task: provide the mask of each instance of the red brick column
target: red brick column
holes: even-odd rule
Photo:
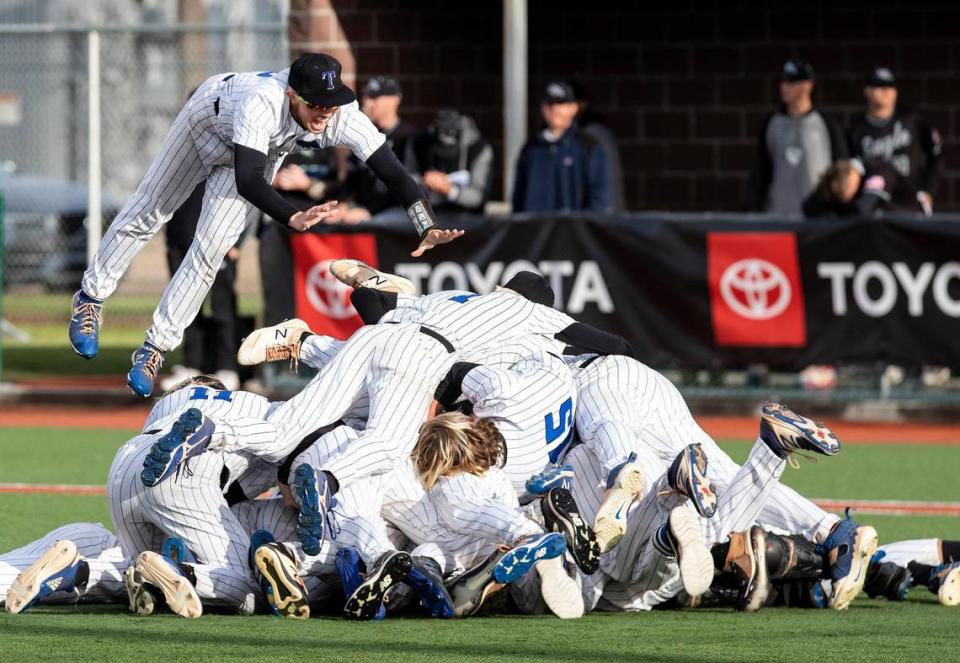
[[[305,52],[323,52],[337,58],[343,64],[343,81],[351,87],[356,88],[356,58],[339,19],[332,0],[291,0],[288,24],[288,32],[291,60]],[[336,6],[350,5],[350,2],[338,2]]]

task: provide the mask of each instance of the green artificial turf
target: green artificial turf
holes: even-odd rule
[[[847,612],[771,609],[748,615],[725,610],[659,611],[641,614],[593,614],[577,621],[561,621],[552,617],[488,616],[453,622],[394,617],[385,622],[356,624],[327,616],[300,623],[272,618],[208,615],[194,622],[163,614],[140,619],[127,614],[122,606],[39,607],[23,615],[0,614],[0,660],[124,660],[377,661],[594,661],[606,663],[633,661],[695,662],[803,661],[927,661],[949,659],[959,610],[940,607],[926,590],[916,587],[904,605],[860,597]],[[784,481],[810,495],[824,498],[955,500],[950,481],[960,462],[960,447],[849,445],[840,456],[786,470]],[[0,431],[0,482],[103,484],[114,452],[134,431],[69,431],[38,428],[7,428]],[[0,494],[0,551],[21,545],[64,523],[80,521],[109,523],[105,499],[100,496],[31,495]],[[883,541],[937,536],[960,539],[960,517],[859,516],[876,527]],[[730,442],[723,445],[737,461],[746,456],[749,443]]]

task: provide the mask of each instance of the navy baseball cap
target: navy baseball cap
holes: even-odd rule
[[[814,71],[811,65],[804,61],[795,59],[786,61],[783,66],[782,79],[789,82],[799,82],[812,80],[814,75]]]
[[[867,86],[874,87],[896,87],[896,80],[892,70],[884,66],[877,66],[872,69],[869,74],[867,80]]]
[[[572,103],[577,101],[576,95],[572,87],[569,83],[561,81],[555,81],[549,83],[546,88],[542,101],[547,104],[560,103]]]
[[[376,76],[369,79],[363,91],[365,96],[371,98],[376,98],[382,96],[402,96],[402,91],[399,82],[395,78],[387,76]]]
[[[302,99],[311,104],[323,106],[341,106],[355,101],[356,96],[353,90],[343,84],[341,75],[342,65],[336,58],[322,53],[304,53],[291,64],[288,80],[288,84]]]

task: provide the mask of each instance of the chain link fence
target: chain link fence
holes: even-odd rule
[[[89,146],[89,97],[91,77],[99,74],[102,198],[104,228],[140,182],[171,124],[190,92],[207,77],[220,72],[277,69],[289,64],[285,22],[245,26],[180,25],[77,28],[42,24],[0,25],[0,192],[4,197],[3,246],[4,329],[16,340],[54,338],[64,341],[71,294],[77,288],[87,261],[87,218]],[[162,233],[140,253],[107,308],[107,329],[135,331],[137,338],[144,331],[168,277]],[[249,313],[258,310],[259,286],[255,255],[242,260],[239,284],[242,305]],[[89,47],[92,30],[99,32],[99,72],[89,70]]]

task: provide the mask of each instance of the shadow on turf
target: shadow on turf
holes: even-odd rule
[[[330,633],[317,633],[315,637],[290,637],[289,632],[274,634],[275,639],[270,640],[264,633],[248,636],[230,633],[229,644],[257,648],[280,646],[286,649],[301,647],[305,648],[341,651],[355,657],[364,653],[376,655],[391,654],[403,654],[433,658],[444,654],[456,657],[465,656],[464,643],[447,644],[436,641],[427,641],[420,643],[392,642],[381,638],[368,642],[360,642],[355,639],[337,637]],[[118,627],[79,628],[32,621],[10,620],[3,628],[4,634],[43,637],[60,636],[81,641],[85,638],[114,638],[120,641],[137,642],[156,647],[158,634]],[[487,641],[479,655],[485,658],[523,657],[555,660],[584,660],[583,649],[561,649],[554,646],[546,651],[543,642],[531,642],[529,647],[513,645],[497,644]],[[690,663],[689,655],[643,654],[641,642],[637,641],[638,651],[631,653],[626,652],[592,651],[589,658],[596,660],[634,662],[641,656],[652,663]],[[176,631],[176,645],[214,645],[222,643],[222,635],[190,632],[184,629]],[[360,628],[370,628],[372,625],[357,625],[357,634]]]

